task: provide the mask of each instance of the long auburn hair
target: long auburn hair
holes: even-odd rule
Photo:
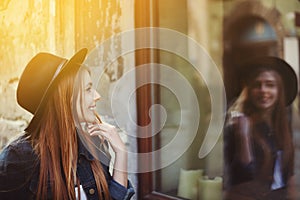
[[[49,96],[42,113],[38,120],[34,123],[30,123],[26,130],[30,134],[35,153],[39,156],[39,179],[37,195],[37,199],[46,199],[49,188],[48,185],[50,183],[52,195],[54,199],[76,199],[75,186],[76,177],[76,173],[78,154],[78,147],[77,142],[78,138],[72,110],[75,96],[81,94],[74,94],[75,79],[76,75],[76,71],[71,71],[56,81],[54,89]],[[107,182],[100,162],[96,159],[90,162],[99,195],[99,199],[110,199]],[[80,190],[78,190],[78,196],[80,199]]]
[[[283,82],[281,76],[275,71],[269,68],[261,68],[250,75],[246,81],[245,86],[240,95],[233,105],[229,109],[230,112],[235,111],[241,112],[245,114],[250,117],[251,121],[254,121],[253,116],[257,109],[253,104],[250,97],[251,83],[260,73],[267,71],[272,71],[275,77],[278,87],[278,98],[272,113],[271,119],[272,119],[276,143],[279,149],[283,150],[283,155],[282,164],[284,175],[286,178],[292,174],[293,174],[294,160],[294,148],[290,124],[286,107],[285,95],[285,91],[283,86]]]

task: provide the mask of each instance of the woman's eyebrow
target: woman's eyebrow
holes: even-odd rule
[[[92,87],[93,83],[92,85],[92,82],[88,82],[90,83],[87,83],[86,87]]]

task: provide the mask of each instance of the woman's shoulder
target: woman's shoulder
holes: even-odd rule
[[[29,139],[29,136],[26,134],[22,134],[22,135],[13,140],[2,150],[0,154],[0,158],[1,162],[6,161],[10,162],[15,161],[25,161],[34,160],[35,158],[35,156],[33,148]]]
[[[23,198],[28,199],[28,188],[32,181],[36,181],[38,179],[31,175],[37,171],[35,171],[37,164],[37,156],[35,156],[32,146],[30,141],[26,135],[23,135],[12,141],[1,151],[0,156],[0,199],[5,195],[6,199],[18,199]]]

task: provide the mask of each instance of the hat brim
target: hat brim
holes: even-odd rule
[[[40,119],[41,115],[42,114],[46,103],[49,96],[55,88],[55,83],[62,77],[68,73],[69,73],[72,71],[77,72],[81,66],[81,65],[85,59],[88,51],[86,48],[84,48],[78,51],[68,60],[64,64],[61,69],[56,76],[52,79],[44,93],[43,97],[42,97],[40,102],[36,110],[33,114],[34,115],[28,127],[32,124],[36,123],[36,121]]]
[[[282,80],[284,85],[286,106],[290,105],[294,100],[296,97],[298,93],[298,85],[297,76],[295,72],[291,66],[285,61],[284,60],[277,57],[267,56],[263,57],[259,57],[252,59],[249,61],[243,64],[240,69],[240,81],[247,81],[251,75],[257,71],[259,69],[264,68],[274,70],[282,77]]]

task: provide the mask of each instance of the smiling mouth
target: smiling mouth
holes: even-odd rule
[[[260,97],[259,99],[258,97],[258,102],[266,104],[264,103],[266,103],[270,102],[270,98],[268,97]]]
[[[261,98],[260,101],[265,102],[266,102],[270,99],[266,98]]]

